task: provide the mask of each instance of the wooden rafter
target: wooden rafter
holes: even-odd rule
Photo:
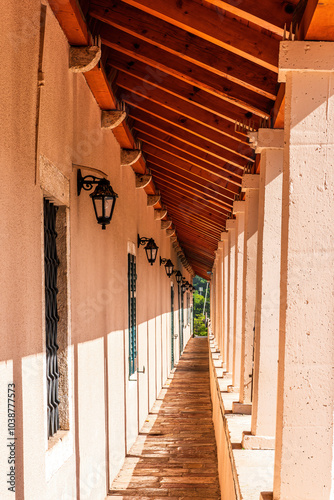
[[[244,0],[241,2],[234,2],[219,0],[206,0],[206,2],[212,4],[218,9],[217,13],[227,11],[246,20],[283,37],[283,32],[284,24],[289,25],[292,21],[292,16],[294,11],[294,7],[298,2],[300,0],[291,0],[288,2],[283,2],[280,0],[266,0],[261,2],[261,4],[256,0]]]
[[[213,71],[220,76],[257,92],[266,94],[272,92],[270,89],[275,88],[276,80],[276,73],[260,66],[236,54],[217,46],[209,41],[190,33],[171,24],[134,8],[127,6],[122,2],[114,0],[112,4],[106,0],[95,0],[90,9],[90,15],[97,19],[123,31],[128,35],[132,35],[136,37],[139,43],[143,41],[158,47],[187,61],[195,64],[208,71]],[[278,42],[275,40],[269,39],[275,42],[278,49]],[[101,33],[104,39],[104,29]]]
[[[108,54],[107,64],[131,76],[134,76],[159,88],[187,101],[190,101],[202,108],[211,111],[215,111],[217,115],[232,121],[236,119],[242,122],[245,118],[245,114],[251,109],[255,108],[254,113],[260,116],[269,116],[269,111],[272,106],[272,101],[245,88],[241,97],[239,89],[232,86],[224,86],[224,93],[220,93],[219,97],[189,83],[164,72],[156,67],[151,66],[136,59],[135,58],[106,47]]]
[[[252,151],[248,144],[245,136],[235,131],[234,123],[223,118],[217,116],[214,111],[207,111],[200,108],[191,102],[181,99],[151,85],[147,82],[143,83],[141,80],[119,72],[116,82],[117,86],[124,90],[121,94],[125,101],[130,99],[129,94],[135,99],[142,100],[138,98],[146,99],[159,104],[174,112],[179,113],[186,117],[219,133],[224,135],[224,141],[225,147],[232,150],[237,150],[244,143],[242,156],[251,156]]]
[[[261,115],[259,111],[257,93],[251,92],[254,96],[252,100],[254,104],[248,103],[245,99],[247,92],[243,93],[244,87],[230,80],[223,78],[214,71],[210,72],[193,63],[183,60],[178,57],[150,44],[130,35],[126,35],[120,31],[116,29],[109,31],[107,26],[101,23],[100,31],[102,39],[102,43],[111,48],[155,68],[215,95],[229,100],[235,104],[240,106],[247,110]],[[273,87],[270,92],[261,92],[267,102],[275,99],[275,90]],[[239,99],[236,97],[228,97],[231,89],[235,95],[239,95]],[[266,108],[264,115],[269,114]]]
[[[213,172],[209,169],[204,169],[193,161],[189,160],[185,160],[177,154],[173,154],[173,149],[168,148],[164,143],[152,137],[140,134],[139,137],[143,144],[143,150],[149,154],[152,153],[152,155],[165,160],[187,171],[191,171],[192,173],[201,177],[202,179],[207,180],[225,188],[228,191],[234,196],[240,192],[240,185],[229,182],[227,176],[219,175]],[[149,145],[154,148],[154,150],[150,149]]]
[[[264,34],[239,23],[238,21],[222,16],[221,17],[204,6],[195,3],[191,0],[183,0],[180,2],[177,0],[170,0],[167,2],[164,0],[123,0],[128,4],[169,23],[204,39],[216,45],[255,62],[273,71],[277,71],[278,61],[278,41]]]
[[[229,167],[228,163],[216,156],[211,155],[185,142],[178,138],[166,133],[161,129],[151,127],[143,122],[134,122],[133,127],[138,133],[138,138],[148,143],[155,141],[152,143],[156,145],[158,144],[163,145],[161,149],[165,149],[171,154],[187,161],[203,169],[223,178],[228,180],[229,183],[235,184],[238,188],[241,186],[242,172],[238,173],[234,171],[235,169]]]
[[[149,113],[145,110],[138,107],[132,107],[130,110],[129,115],[135,120],[150,126],[154,129],[167,133],[173,137],[181,140],[192,148],[198,149],[205,153],[207,153],[227,163],[231,168],[231,172],[241,175],[247,162],[246,160],[240,160],[240,159],[230,155],[229,152],[220,146],[208,141],[204,138],[197,135],[192,134],[182,126],[178,126],[172,123],[168,120],[164,120],[163,117],[159,117],[157,114]]]

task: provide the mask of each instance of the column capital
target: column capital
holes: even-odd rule
[[[224,243],[223,241],[219,241],[218,244],[218,250],[216,251],[222,251],[224,248]]]
[[[266,149],[283,149],[284,145],[284,129],[277,129],[261,128],[256,132],[249,132],[248,135],[251,147],[255,150],[256,153],[260,153]]]
[[[278,81],[281,82],[286,82],[287,73],[292,72],[334,72],[334,65],[333,50],[334,46],[333,42],[303,41],[280,41]]]
[[[254,190],[259,189],[259,182],[260,176],[257,174],[245,174],[242,179],[242,192],[244,192],[250,190]]]
[[[221,240],[222,244],[223,242],[228,240],[228,233],[226,232],[222,232],[221,235]]]
[[[226,222],[226,230],[228,231],[232,230],[235,230],[236,222],[236,220],[234,219],[228,219]]]
[[[245,201],[234,201],[233,204],[233,213],[235,214],[240,213],[244,213],[245,211]]]

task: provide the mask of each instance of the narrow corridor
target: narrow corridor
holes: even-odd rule
[[[213,499],[220,500],[215,439],[212,418],[209,381],[209,363],[207,338],[192,338],[188,343],[174,373],[164,386],[134,445],[131,449],[122,469],[114,481],[108,498],[117,499],[141,499],[146,498],[158,500],[162,498],[177,500],[193,498],[206,500]]]

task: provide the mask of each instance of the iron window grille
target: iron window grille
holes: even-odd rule
[[[129,337],[129,376],[133,375],[137,370],[137,344],[136,321],[136,282],[137,278],[136,271],[136,257],[129,253],[128,256],[128,315]]]
[[[56,237],[57,239],[56,225],[57,207],[44,198],[44,233],[45,287],[45,318],[46,340],[46,366],[47,388],[47,416],[48,438],[52,437],[60,428],[59,421],[59,379],[58,358],[57,353],[59,347],[57,343],[57,330],[59,318],[57,308],[57,296],[58,292],[57,285],[57,277],[59,262],[57,252]]]

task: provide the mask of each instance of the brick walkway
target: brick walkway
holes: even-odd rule
[[[206,500],[213,499],[220,500],[215,440],[213,427],[209,385],[208,352],[207,339],[190,339],[172,378],[168,380],[145,423],[137,440],[131,449],[122,469],[113,483],[108,498],[122,500],[136,499],[177,500],[192,498]]]

